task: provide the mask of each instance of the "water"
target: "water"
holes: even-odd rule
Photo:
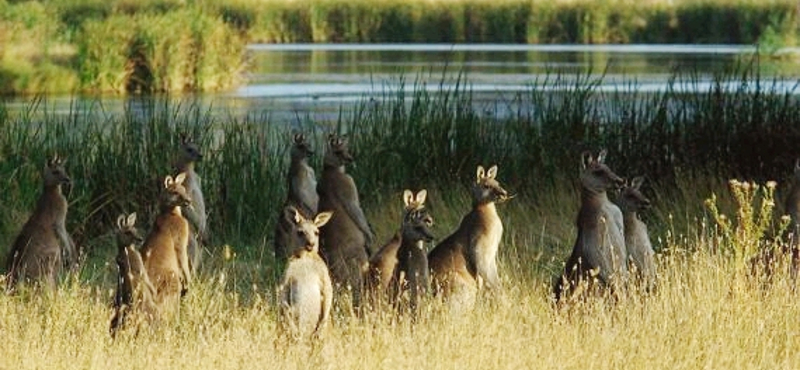
[[[317,120],[334,120],[342,109],[346,110],[357,102],[401,88],[439,90],[444,75],[444,88],[450,88],[458,73],[463,73],[475,98],[477,108],[501,115],[519,107],[499,103],[510,101],[514,95],[557,75],[567,79],[582,76],[603,77],[597,90],[653,92],[662,91],[668,87],[668,79],[677,72],[694,80],[692,84],[678,83],[673,88],[689,93],[707,90],[714,74],[727,70],[734,70],[753,61],[754,47],[730,45],[523,45],[471,44],[453,45],[431,44],[273,44],[248,46],[250,70],[245,85],[231,92],[184,97],[179,100],[200,104],[216,113],[238,116],[254,115],[272,120],[294,121],[308,117]],[[114,97],[89,99],[55,95],[46,99],[47,109],[56,114],[64,114],[72,110],[92,110],[110,114],[121,111],[129,101],[125,98]],[[776,90],[794,92],[800,65],[794,58],[780,59],[761,58],[758,63],[762,75],[777,79]],[[8,104],[11,112],[23,110],[29,103],[29,99],[15,99]],[[796,53],[800,50],[787,49],[781,52]],[[504,110],[496,110],[496,106],[505,106]],[[548,89],[559,90],[551,84]]]

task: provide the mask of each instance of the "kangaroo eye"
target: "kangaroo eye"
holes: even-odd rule
[[[296,232],[297,236],[302,237],[304,236],[304,233],[301,231],[299,230]]]

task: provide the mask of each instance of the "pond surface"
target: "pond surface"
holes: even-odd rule
[[[755,62],[762,75],[776,80],[775,90],[794,92],[800,72],[800,58],[754,58],[755,47],[731,45],[524,45],[468,44],[451,45],[429,44],[272,44],[248,46],[249,69],[246,84],[233,91],[180,98],[182,102],[188,101],[206,106],[212,111],[237,116],[252,115],[290,121],[308,117],[317,120],[331,120],[336,118],[340,109],[347,109],[360,101],[404,88],[409,91],[419,87],[437,92],[442,84],[449,89],[461,72],[474,95],[476,105],[497,105],[498,101],[511,100],[515,93],[528,90],[535,84],[545,89],[560,90],[551,82],[557,75],[563,79],[588,78],[601,78],[597,89],[601,91],[620,91],[657,92],[668,88],[670,78],[676,75],[693,83],[676,83],[673,88],[691,93],[710,89],[713,75],[725,71],[739,70]],[[106,114],[118,112],[129,100],[117,97],[84,99],[74,97],[55,96],[46,98],[46,109],[56,114],[64,114],[72,110],[101,110]],[[7,106],[12,112],[21,110],[30,104],[28,99],[14,99]],[[786,49],[782,53],[796,53],[800,50]]]

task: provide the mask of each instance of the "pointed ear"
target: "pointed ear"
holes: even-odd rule
[[[585,169],[591,165],[594,161],[594,159],[592,153],[588,151],[584,151],[581,156],[581,169]]]
[[[169,188],[175,182],[171,175],[167,175],[165,178],[164,182],[164,186],[165,188]]]
[[[184,172],[182,172],[175,177],[174,182],[177,184],[183,184],[184,181],[186,177],[186,173]]]
[[[487,178],[492,179],[493,179],[496,177],[498,169],[497,165],[493,165],[487,172]]]
[[[295,144],[300,144],[305,141],[304,136],[302,133],[295,133],[293,139]]]
[[[795,162],[795,166],[794,169],[798,171],[800,171],[800,158],[797,158]]]
[[[423,206],[426,200],[427,194],[427,193],[426,189],[421,189],[417,194],[415,198],[415,201],[418,206]]]
[[[293,224],[298,224],[302,222],[303,218],[302,216],[297,209],[293,206],[288,206],[284,208],[284,218],[289,222]]]
[[[405,207],[407,208],[414,203],[414,196],[413,194],[410,190],[406,189],[403,193],[403,199]]]
[[[480,180],[484,178],[485,174],[485,171],[482,165],[479,165],[477,168],[476,178],[476,182],[480,182]]]
[[[117,225],[119,229],[124,229],[125,216],[124,214],[120,214],[117,219]]]
[[[604,163],[606,155],[607,155],[607,151],[606,149],[602,149],[598,155],[597,158],[597,162],[600,163]]]
[[[133,227],[135,224],[137,216],[136,212],[133,212],[127,217],[126,226],[131,227]]]
[[[314,223],[318,228],[323,226],[332,218],[333,212],[329,211],[330,212],[323,212],[317,215],[314,220]]]
[[[635,189],[639,190],[644,181],[644,178],[640,176],[636,176],[638,177],[634,177],[631,182],[631,187]]]
[[[191,143],[192,143],[192,139],[184,132],[181,132],[179,135],[181,144],[183,145],[187,145]]]

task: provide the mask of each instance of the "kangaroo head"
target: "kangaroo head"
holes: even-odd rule
[[[302,133],[296,133],[293,137],[293,142],[294,144],[291,151],[291,158],[297,160],[301,160],[312,156],[314,153],[311,149],[309,143],[305,137]]]
[[[181,148],[181,161],[185,163],[190,163],[197,162],[202,160],[203,156],[199,149],[198,145],[188,136],[184,134],[180,134]]]
[[[330,134],[328,140],[328,144],[324,159],[324,164],[328,166],[339,167],[349,164],[353,161],[353,157],[349,150],[347,140],[334,134]]]
[[[124,248],[128,246],[140,243],[143,241],[143,237],[140,231],[135,226],[136,217],[137,217],[135,212],[127,216],[123,214],[119,215],[117,221],[117,234],[118,244],[120,248]]]
[[[622,188],[618,202],[621,209],[627,212],[636,212],[648,208],[650,205],[650,200],[643,195],[640,189],[644,179],[643,177],[634,177],[630,184],[625,184]]]
[[[297,255],[306,252],[318,253],[319,241],[319,228],[326,224],[332,217],[333,212],[324,212],[320,213],[312,220],[306,219],[294,206],[287,206],[284,210],[284,217],[292,224],[291,243],[293,247],[293,254]]]
[[[473,186],[473,200],[479,204],[496,202],[497,201],[503,201],[510,198],[507,192],[495,178],[498,170],[496,165],[492,166],[487,172],[480,164],[477,168],[476,182]]]
[[[587,190],[594,193],[601,193],[613,188],[616,188],[624,184],[624,180],[613,172],[604,162],[607,153],[606,150],[601,150],[597,157],[593,157],[591,153],[587,151],[582,154],[582,171],[580,177],[582,187]]]
[[[163,194],[164,205],[168,208],[190,206],[191,204],[191,198],[188,193],[186,188],[183,184],[186,177],[186,173],[181,173],[174,177],[168,175],[164,181],[165,192]]]
[[[401,229],[402,231],[402,238],[413,242],[422,240],[428,243],[434,239],[431,229],[433,225],[433,219],[425,207],[424,204],[427,192],[423,189],[415,195],[409,190],[404,190],[404,200],[406,207],[406,211],[404,215]]]
[[[43,172],[44,185],[47,187],[71,183],[71,179],[66,172],[64,165],[66,163],[66,159],[60,157],[56,154],[51,158],[47,160]]]

